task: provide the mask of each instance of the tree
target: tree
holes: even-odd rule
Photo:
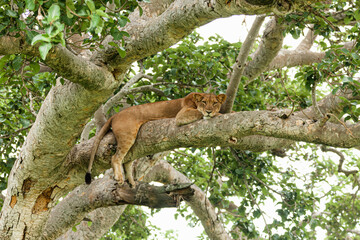
[[[321,228],[332,239],[351,237],[359,238],[359,179],[356,147],[360,146],[359,115],[359,27],[360,13],[358,1],[246,1],[110,1],[54,1],[16,0],[2,3],[0,10],[0,67],[0,97],[1,189],[5,190],[0,219],[1,239],[99,239],[114,225],[106,237],[122,236],[133,239],[149,237],[149,231],[143,227],[147,217],[137,207],[129,207],[124,211],[126,205],[145,205],[158,208],[178,206],[183,199],[186,203],[179,210],[181,215],[188,206],[195,213],[186,217],[195,224],[200,221],[210,239],[251,238],[264,237],[276,239],[313,239]],[[223,115],[209,120],[202,120],[180,128],[175,126],[173,118],[149,122],[142,127],[135,144],[126,157],[135,160],[135,177],[142,181],[134,190],[126,184],[120,186],[113,180],[110,162],[115,142],[112,132],[105,136],[98,151],[94,171],[95,175],[103,174],[90,185],[85,185],[83,179],[96,129],[101,127],[108,116],[130,105],[182,97],[192,91],[211,92],[226,92],[228,98],[222,110]],[[232,44],[217,36],[201,43],[201,37],[192,31],[216,18],[241,15],[258,15],[244,42]],[[303,39],[294,50],[283,45],[285,35]],[[268,219],[264,207],[270,199],[274,202],[277,216]],[[309,171],[298,171],[294,165],[300,162]],[[160,188],[149,184],[152,180],[164,183]],[[260,218],[265,224],[264,230],[257,226]],[[259,28],[266,20],[262,34]],[[134,225],[134,216],[140,216]]]

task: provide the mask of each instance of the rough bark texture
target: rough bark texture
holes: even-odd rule
[[[143,205],[152,208],[177,207],[183,198],[193,195],[194,191],[190,187],[193,183],[188,183],[171,185],[167,185],[159,187],[150,185],[147,183],[139,182],[135,188],[131,188],[127,183],[121,186],[113,179],[108,176],[97,180],[90,185],[82,185],[75,189],[62,200],[52,211],[52,213],[45,227],[46,230],[43,234],[42,239],[55,239],[84,218],[86,213],[98,208],[103,207],[115,206],[128,204],[137,205]]]
[[[98,239],[104,235],[116,222],[127,206],[128,205],[121,205],[117,206],[99,208],[86,215],[85,217],[76,228],[77,231],[73,231],[72,227],[65,233],[56,239],[58,240],[81,240]],[[91,220],[91,226],[89,226],[87,219]]]

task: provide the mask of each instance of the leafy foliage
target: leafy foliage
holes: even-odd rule
[[[205,192],[235,239],[242,235],[252,238],[264,237],[274,239],[316,239],[320,231],[331,239],[344,239],[352,235],[349,230],[359,228],[359,173],[347,175],[339,170],[339,156],[320,152],[316,145],[299,143],[287,150],[286,159],[275,156],[270,152],[258,153],[235,149],[206,148],[198,149],[177,149],[166,158],[177,170],[183,173]],[[46,95],[55,84],[56,74],[41,71],[40,59],[44,60],[52,46],[57,44],[76,45],[69,40],[76,34],[88,33],[89,37],[82,44],[91,49],[101,47],[101,40],[110,33],[116,42],[129,35],[116,27],[126,25],[128,21],[127,15],[138,7],[137,1],[91,1],[54,1],[17,0],[1,3],[0,14],[0,35],[25,31],[28,43],[39,45],[39,58],[30,58],[24,55],[7,55],[0,58],[0,191],[5,189],[9,172]],[[359,52],[360,6],[358,1],[339,1],[317,2],[305,12],[289,14],[281,20],[287,23],[285,34],[290,34],[295,38],[301,38],[306,27],[311,27],[319,36],[317,40],[318,50],[325,53],[325,58],[319,63],[292,68],[264,72],[259,78],[253,79],[242,78],[234,106],[234,111],[249,111],[291,108],[295,111],[300,111],[312,105],[311,91],[316,83],[319,87],[318,97],[329,93],[338,94],[339,90],[352,90],[353,98],[349,99],[343,98],[340,116],[344,116],[344,121],[358,122],[360,114],[359,101],[359,75],[360,61]],[[151,86],[153,91],[129,94],[126,99],[129,104],[138,104],[183,97],[191,91],[225,93],[231,71],[242,44],[229,42],[216,35],[205,41],[200,35],[194,32],[177,45],[142,60],[138,63],[151,78],[144,78],[135,84],[133,88]],[[149,216],[139,207],[129,207],[103,239],[144,239],[153,237],[152,232],[156,227],[148,223]],[[359,169],[360,163],[357,152],[342,149],[346,161],[343,167],[347,169]],[[182,205],[177,214],[186,218],[191,226],[199,226],[199,220]],[[122,57],[125,53],[124,47],[115,43],[109,43],[117,48]],[[344,48],[344,42],[357,40],[353,48]],[[162,238],[175,238],[172,232],[166,232]],[[133,69],[128,75],[129,79],[137,72]],[[114,3],[114,9],[109,9],[107,3]]]
[[[0,152],[0,172],[2,173],[0,177],[0,191],[6,189],[8,175],[17,156],[17,154],[24,142],[26,135],[36,118],[37,113],[45,97],[51,88],[55,83],[55,75],[48,72],[39,73],[40,65],[33,60],[37,59],[28,59],[22,55],[10,55],[0,58],[0,67],[1,71],[0,76]],[[32,63],[27,64],[28,60]]]
[[[115,0],[95,1],[91,0],[79,1],[70,0],[62,1],[55,0],[45,1],[30,0],[22,1],[9,1],[11,2],[4,1],[1,3],[0,14],[0,36],[14,32],[23,31],[26,33],[28,43],[34,44],[38,44],[40,56],[44,61],[51,47],[59,43],[64,46],[68,44],[80,46],[78,43],[71,43],[68,41],[73,35],[86,33],[89,37],[84,40],[85,46],[89,48],[96,48],[101,46],[100,42],[108,35],[113,36],[115,41],[122,40],[124,36],[129,36],[127,32],[118,30],[118,27],[124,27],[129,20],[127,16],[139,6],[137,0]],[[125,53],[124,48],[113,41],[113,43],[123,56]]]

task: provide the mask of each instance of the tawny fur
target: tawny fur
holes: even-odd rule
[[[185,97],[174,100],[144,104],[130,107],[114,115],[106,122],[97,135],[93,145],[87,173],[85,177],[86,183],[91,184],[91,171],[93,162],[100,142],[111,127],[117,142],[117,149],[111,160],[115,179],[121,184],[123,184],[125,180],[123,174],[123,160],[127,153],[134,143],[138,132],[142,124],[154,120],[166,118],[176,118],[176,125],[179,126],[188,124],[203,118],[207,119],[220,115],[219,111],[226,98],[225,94],[213,95],[215,94],[197,93],[191,93]],[[132,161],[124,164],[126,178],[132,186],[135,186],[135,182],[132,174]]]

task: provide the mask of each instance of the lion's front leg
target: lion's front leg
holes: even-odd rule
[[[191,108],[187,108],[185,107],[181,109],[176,116],[176,125],[179,126],[185,125],[190,123],[194,122],[203,118],[203,114],[199,111],[197,109]]]

